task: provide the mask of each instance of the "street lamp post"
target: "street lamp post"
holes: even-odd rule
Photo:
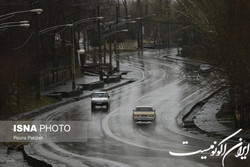
[[[62,25],[58,25],[49,27],[39,31],[39,35],[41,35],[49,32],[61,27],[71,27],[74,25],[72,24],[64,24]]]
[[[139,28],[138,37],[138,49],[140,45],[140,50],[143,50],[144,46],[143,48],[143,37],[145,30],[144,32],[143,19],[144,19],[148,17],[155,16],[157,15],[155,14],[149,15],[142,17],[142,11],[141,13],[141,17],[135,18],[138,20],[140,20]]]
[[[119,65],[120,67],[119,62],[119,55],[117,47],[117,34],[115,34],[115,36],[114,49],[116,56],[115,54],[116,66],[117,71],[119,71]],[[117,7],[116,5],[116,23],[118,26],[119,21],[118,19],[119,17],[119,2]],[[118,31],[118,27],[117,25],[116,27],[116,31]]]
[[[43,11],[43,9],[39,9],[40,8],[36,9],[32,9],[30,10],[18,11],[14,12],[5,14],[0,16],[0,21],[2,21],[10,18],[13,17],[18,14],[25,13],[32,13],[41,14]],[[19,22],[19,25],[15,25],[15,23],[11,22],[9,24],[14,24],[12,25],[4,25],[3,26],[4,22],[0,28],[1,29],[12,27],[28,27],[30,26],[27,21],[23,21]],[[37,99],[40,99],[41,92],[40,87],[40,67],[37,67],[39,69],[37,70],[39,73],[39,78],[36,78],[36,95]],[[36,20],[36,30],[37,40],[38,40],[38,17]],[[38,41],[37,42],[37,48],[38,46],[39,48],[38,44],[39,45]],[[38,49],[38,48],[37,49],[37,51],[39,54]],[[40,64],[38,65],[40,66]],[[36,77],[38,77],[37,75]],[[6,23],[7,24],[9,23]],[[39,56],[38,57],[39,59]]]
[[[105,42],[105,39],[113,35],[115,35],[120,32],[128,32],[128,29],[122,29],[124,30],[119,30],[105,34],[104,34],[102,38],[104,39]],[[109,66],[109,71],[111,74],[112,70],[112,50],[111,43],[110,41],[109,50],[110,51],[109,58],[109,63],[110,61]]]
[[[75,63],[75,40],[74,36],[75,36],[74,26],[76,26],[83,23],[88,22],[88,21],[97,19],[98,21],[98,25],[100,25],[100,20],[104,18],[102,17],[100,17],[98,13],[98,17],[96,17],[88,18],[76,21],[73,24],[72,22],[73,26],[71,27],[72,41],[72,48],[71,52],[72,72],[72,89],[75,89],[76,88],[75,83],[76,78],[75,69],[76,68]],[[100,54],[100,46],[99,48],[99,56]],[[100,74],[100,80],[101,78],[101,72]],[[100,59],[99,62],[100,64]],[[101,45],[100,43],[99,45]],[[99,31],[99,28],[98,29]]]
[[[111,75],[112,71],[112,47],[111,42],[110,40],[109,47],[109,72]],[[111,26],[110,24],[109,29],[111,32]]]
[[[75,84],[76,78],[76,73],[75,56],[75,31],[74,27],[78,25],[89,21],[94,19],[98,19],[99,20],[104,18],[102,17],[95,17],[91,18],[88,18],[76,21],[70,24],[66,24],[53,26],[47,28],[40,31],[39,30],[39,35],[41,35],[49,32],[61,27],[71,27],[71,41],[72,39],[71,46],[71,58],[72,78],[72,89],[74,90],[76,87],[76,82]],[[39,76],[40,78],[40,73]]]
[[[5,25],[1,26],[0,24],[0,30],[7,29],[5,28],[19,27],[26,27],[26,28],[30,26],[30,24],[19,24],[15,25]]]
[[[74,25],[73,23],[71,24],[58,25],[50,27],[49,27],[38,32],[40,33],[37,34],[41,35],[54,30],[61,27],[71,27],[71,42],[72,40],[71,45],[71,60],[72,76],[72,88],[74,91],[75,87],[75,40],[74,35],[75,37],[74,30]],[[40,79],[40,71],[38,75]]]
[[[141,45],[140,43],[141,48],[139,49],[143,50],[143,40],[144,28],[142,24],[142,19],[140,19],[140,36],[141,40],[140,38]]]
[[[72,39],[71,46],[71,59],[72,75],[72,89],[74,90],[76,86],[75,85],[75,79],[76,81],[75,72],[75,30],[73,25],[71,28],[71,41]]]
[[[39,19],[37,14],[35,22],[35,26],[36,42],[36,58],[35,63],[36,61],[36,68],[35,66],[37,74],[35,76],[35,81],[36,95],[36,99],[40,100],[41,98],[41,91],[40,76],[40,70],[41,72],[40,65],[40,45],[39,30]]]
[[[35,13],[40,14],[44,11],[41,9],[32,9],[30,10],[18,11],[10,13],[4,14],[5,15],[0,15],[0,21],[2,21],[6,19],[8,19],[15,16],[16,14],[27,13]]]
[[[140,11],[140,18],[141,16],[140,23],[140,34],[141,40],[140,38],[141,43],[140,46],[142,47],[139,49],[143,50],[143,40],[144,28],[142,24],[142,6],[141,4]]]
[[[60,25],[49,27],[39,31],[38,28],[39,30],[38,25],[39,27],[38,23],[38,19],[37,18],[36,25],[36,38],[37,36],[36,42],[37,42],[36,46],[37,48],[36,47],[38,57],[37,58],[37,63],[36,67],[37,72],[36,77],[36,98],[39,99],[40,99],[41,94],[40,79],[40,45],[39,47],[40,36],[56,29],[62,27],[71,27],[74,25],[72,24],[68,24]]]
[[[88,22],[88,21],[97,19],[98,21],[98,25],[100,25],[100,20],[104,18],[100,16],[99,17],[99,13],[98,11],[98,16],[96,17],[88,18],[76,21],[73,23],[72,32],[72,38],[73,42],[75,41],[74,36],[75,35],[74,26],[76,26],[83,23]],[[74,45],[74,47],[72,47],[71,55],[72,63],[72,89],[75,89],[75,82],[76,78],[75,74],[75,44],[71,44]],[[99,45],[99,55],[100,57],[101,51],[101,47],[100,49],[101,42]],[[100,80],[102,80],[102,76],[100,70],[99,68],[99,71]],[[99,40],[100,38],[100,30],[98,27],[99,35]],[[99,57],[99,63],[101,62]],[[99,65],[99,67],[100,69],[101,65]]]
[[[25,24],[29,24],[29,21],[27,20],[25,20],[23,21],[9,22],[5,23],[1,23],[0,26],[13,25],[18,25]]]
[[[113,21],[102,24],[104,23],[99,24],[103,26],[110,31],[114,28],[116,30],[115,32],[124,32],[124,30],[118,30],[118,27],[125,24],[131,23],[135,23],[137,22],[131,19],[129,20],[121,19],[124,21],[119,22],[118,12],[119,10],[118,6],[116,6],[116,14],[117,12],[116,18],[116,22]],[[116,60],[116,64],[118,67],[119,70],[119,54],[117,50],[117,44],[116,39],[117,41],[117,36],[115,36],[114,47],[114,51],[116,55],[117,52],[116,58],[115,56]],[[109,62],[110,60],[109,67],[109,71],[111,74],[112,68],[112,46],[110,41],[109,48]],[[111,34],[109,33],[104,35],[103,34],[102,39],[104,39],[109,35]],[[104,40],[104,49],[106,49],[106,40]],[[106,56],[105,56],[104,57],[104,64],[106,61]],[[116,34],[113,32],[111,32],[112,34],[110,35]],[[106,27],[108,24],[109,28]],[[125,18],[131,17],[129,16]],[[105,54],[104,52],[104,56]],[[117,56],[118,54],[118,58]]]
[[[100,26],[100,20],[104,18],[102,17],[100,17],[98,13],[98,17],[96,17],[88,18],[76,21],[73,24],[72,22],[73,26],[71,27],[72,43],[71,57],[72,69],[72,89],[75,89],[76,87],[75,81],[76,79],[76,72],[75,57],[75,31],[74,26],[76,26],[83,23],[87,22],[91,20],[98,19],[98,24],[99,22],[98,26],[99,24]],[[100,48],[99,50],[99,55],[100,53]],[[100,75],[100,80],[101,78],[101,73]],[[100,59],[99,62],[100,64]]]
[[[143,50],[143,40],[144,28],[142,24],[142,19],[143,21],[142,16],[142,9],[140,8],[141,9],[140,12],[141,17],[135,18],[140,21],[139,25],[138,40],[138,46],[139,44],[138,49],[140,45],[140,50]]]
[[[103,80],[102,64],[102,50],[101,46],[102,48],[101,37],[101,30],[100,19],[98,19],[98,40],[99,38],[98,42],[99,58],[99,65],[98,69],[99,73],[99,79],[102,80]],[[99,18],[100,14],[100,7],[98,4],[97,9],[97,15]]]

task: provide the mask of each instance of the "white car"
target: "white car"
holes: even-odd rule
[[[133,111],[133,120],[136,122],[151,122],[155,121],[156,117],[156,113],[152,106],[137,106]]]
[[[110,97],[108,93],[106,92],[96,92],[92,94],[91,99],[91,108],[92,110],[95,109],[95,106],[106,106],[106,109],[108,109],[110,104],[110,100],[109,99]]]

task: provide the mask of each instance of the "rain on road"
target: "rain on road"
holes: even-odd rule
[[[90,98],[84,99],[58,108],[37,118],[43,120],[71,120],[84,121],[86,124],[86,141],[79,143],[55,143],[51,142],[45,143],[33,143],[32,147],[36,153],[46,158],[54,160],[67,165],[76,167],[85,166],[124,166],[149,167],[153,166],[158,167],[207,167],[222,166],[222,157],[209,156],[209,153],[182,157],[176,157],[169,154],[169,151],[178,152],[190,152],[208,148],[217,139],[209,138],[203,135],[198,135],[192,134],[181,129],[178,125],[176,120],[181,111],[182,111],[206,95],[207,91],[187,82],[183,76],[182,66],[184,62],[171,60],[162,60],[157,57],[162,54],[157,51],[144,51],[143,54],[131,53],[123,53],[121,56],[121,65],[129,67],[137,73],[138,80],[125,86],[108,91],[111,96],[111,100],[110,109],[107,111],[100,109],[96,111],[91,111]],[[132,117],[132,111],[136,105],[150,105],[154,107],[157,116],[155,123],[147,125],[138,125],[133,122]],[[226,157],[225,166],[237,166],[241,163],[243,164],[239,166],[248,166],[247,160],[244,161],[234,158],[235,154],[231,154]],[[164,54],[175,54],[176,50],[172,50],[164,51]],[[188,141],[188,144],[184,146],[183,141]],[[207,159],[200,159],[206,154]]]

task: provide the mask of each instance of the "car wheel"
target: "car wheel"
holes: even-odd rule
[[[95,105],[93,103],[91,106],[92,111],[93,110],[95,109]]]

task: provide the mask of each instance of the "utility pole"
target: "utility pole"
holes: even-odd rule
[[[39,33],[38,35],[39,31],[38,29],[39,25],[39,22],[38,17],[39,17],[37,14],[36,19],[36,26],[35,30],[36,36],[36,48],[37,46],[36,50],[37,54],[36,63],[37,61],[36,66],[36,99],[40,100],[41,98],[41,93],[40,78],[40,69],[41,71],[40,66],[40,50]]]
[[[142,16],[143,18],[142,13],[142,2],[140,5],[140,19],[141,17],[140,22],[140,34],[141,40],[140,38],[141,44],[140,43],[141,46],[141,50],[143,50],[143,40],[144,28],[142,24],[143,19]]]
[[[72,39],[71,43],[72,47],[71,45],[71,65],[72,77],[71,75],[72,79],[72,90],[75,90],[76,87],[75,83],[76,79],[75,72],[76,74],[75,68],[76,64],[75,66],[75,31],[74,24],[71,28],[71,41]],[[74,11],[74,7],[73,9],[74,4],[73,0],[71,0],[72,7],[71,11],[72,9],[72,24],[74,23],[75,15],[73,11]]]
[[[40,76],[40,70],[41,72],[40,65],[40,60],[41,62],[40,55],[40,46],[39,29],[39,17],[36,13],[35,19],[36,18],[35,22],[35,26],[36,42],[36,51],[37,55],[35,56],[37,56],[36,61],[36,68],[35,81],[36,79],[35,83],[36,95],[36,99],[40,100],[41,98],[41,93]],[[39,6],[36,4],[34,3],[37,3],[32,1],[32,6]]]
[[[165,1],[167,2],[167,8],[166,6],[167,12],[167,28],[168,26],[167,30],[168,29],[167,35],[168,34],[167,42],[168,46],[169,49],[170,47],[170,0]]]
[[[110,40],[109,47],[109,71],[111,75],[112,72],[112,45]],[[111,32],[111,24],[109,27],[109,28]]]
[[[115,33],[115,41],[114,46],[116,57],[116,66],[118,72],[120,67],[119,62],[119,52],[117,48],[117,33]],[[118,1],[118,5],[116,7],[116,31],[118,31],[119,16],[119,10],[120,12],[119,7],[119,0]]]
[[[84,36],[83,34],[84,44],[84,51],[85,49],[84,56],[84,63],[83,64],[85,65],[86,64],[87,54],[86,55],[87,50],[86,43],[87,45],[86,38],[87,40],[86,34],[87,36],[87,32],[88,31],[84,30]],[[83,67],[83,73],[84,71],[84,66]]]
[[[137,8],[139,12],[138,17],[139,15],[138,20],[139,18],[138,33],[138,49],[143,50],[143,34],[142,19],[142,4],[141,0],[137,0]]]
[[[102,80],[103,80],[102,65],[102,50],[101,46],[102,48],[101,44],[102,46],[101,39],[101,32],[100,19],[98,19],[98,40],[99,54],[99,58],[98,56],[99,60],[99,68],[98,66],[99,74],[99,79]],[[97,17],[100,17],[100,5],[97,5]]]
[[[128,13],[128,6],[127,8],[128,4],[127,6],[127,0],[124,0],[124,6],[125,12],[126,20],[129,18]],[[128,26],[128,22],[126,25],[127,29],[130,28]]]
[[[75,84],[76,77],[75,76],[75,35],[74,26],[72,26],[71,29],[71,41],[72,39],[71,46],[72,44],[71,49],[71,59],[72,75],[72,88],[74,91],[76,87]],[[72,22],[73,24],[73,21]]]
[[[103,50],[104,48],[103,57],[103,63],[106,67],[106,50],[107,52],[106,43],[107,43],[105,39],[103,45],[104,45],[103,48],[104,46]]]
[[[140,24],[138,24],[138,28],[137,35],[138,36],[137,41],[138,49],[141,48],[140,45],[141,44],[140,39]],[[140,0],[137,0],[137,11],[139,11],[140,5],[141,1],[140,3]],[[139,13],[138,16],[136,17],[139,17]]]

